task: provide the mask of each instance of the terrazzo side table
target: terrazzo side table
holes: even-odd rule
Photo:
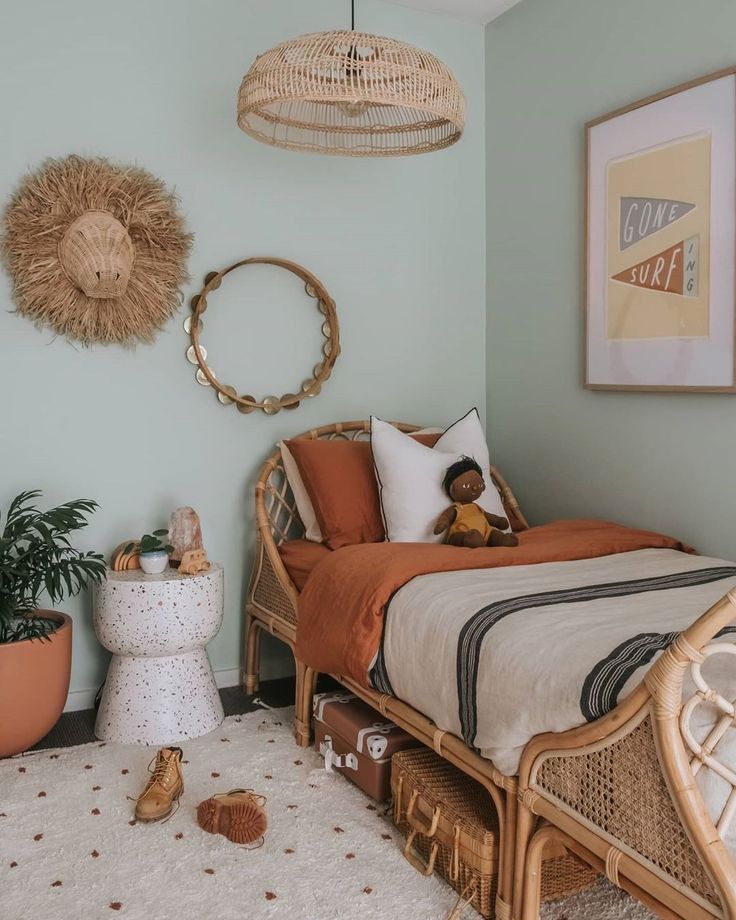
[[[202,735],[215,729],[225,717],[205,646],[218,633],[223,617],[223,568],[213,564],[208,571],[194,576],[184,575],[173,569],[166,569],[161,575],[147,575],[139,570],[116,572],[108,571],[106,580],[97,587],[93,626],[101,644],[113,653],[96,720],[95,733],[100,740],[160,746]]]

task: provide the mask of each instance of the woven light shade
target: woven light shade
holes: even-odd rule
[[[460,138],[464,125],[465,99],[461,88],[451,71],[433,55],[391,38],[345,30],[304,35],[285,42],[258,56],[241,83],[238,104],[238,123],[242,130],[263,142],[288,149],[351,156],[391,156],[424,153],[448,147]]]

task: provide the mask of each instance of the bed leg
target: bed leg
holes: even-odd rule
[[[532,836],[525,853],[524,873],[522,881],[523,885],[520,920],[539,920],[542,866],[545,849],[556,839],[557,829],[547,824],[539,830]]]
[[[259,688],[260,654],[261,631],[260,622],[248,612],[246,612],[245,639],[245,664],[243,686],[244,693],[250,695],[255,694]]]
[[[525,886],[526,868],[526,863],[531,840],[534,834],[536,817],[530,808],[531,799],[534,794],[531,790],[525,790],[529,795],[520,794],[518,800],[516,827],[516,838],[514,852],[514,875],[512,903],[514,920],[526,920],[526,913],[522,913],[524,901],[523,890]]]
[[[499,867],[499,883],[496,904],[496,912],[497,920],[512,920],[513,914],[513,886],[515,859],[516,833],[516,826],[518,806],[518,801],[515,790],[507,790],[502,826],[502,843],[503,849]]]
[[[300,747],[308,747],[311,742],[312,714],[313,701],[318,673],[295,658],[296,674],[296,688],[294,732],[297,743]]]

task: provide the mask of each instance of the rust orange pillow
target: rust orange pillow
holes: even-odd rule
[[[385,534],[369,441],[322,440],[300,438],[285,441],[295,461],[314,509],[324,543],[332,550],[349,545],[384,541]],[[433,446],[440,434],[417,435],[418,440],[427,446]]]

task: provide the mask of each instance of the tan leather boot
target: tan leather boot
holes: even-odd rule
[[[200,827],[210,833],[221,834],[231,841],[240,844],[249,844],[263,839],[267,828],[267,819],[264,807],[266,799],[250,790],[236,789],[226,793],[216,794],[200,804],[197,809],[197,817]]]
[[[181,764],[183,753],[180,747],[166,747],[160,749],[149,766],[150,778],[145,789],[136,801],[135,815],[136,819],[145,822],[156,821],[167,817],[183,792],[184,786]]]

